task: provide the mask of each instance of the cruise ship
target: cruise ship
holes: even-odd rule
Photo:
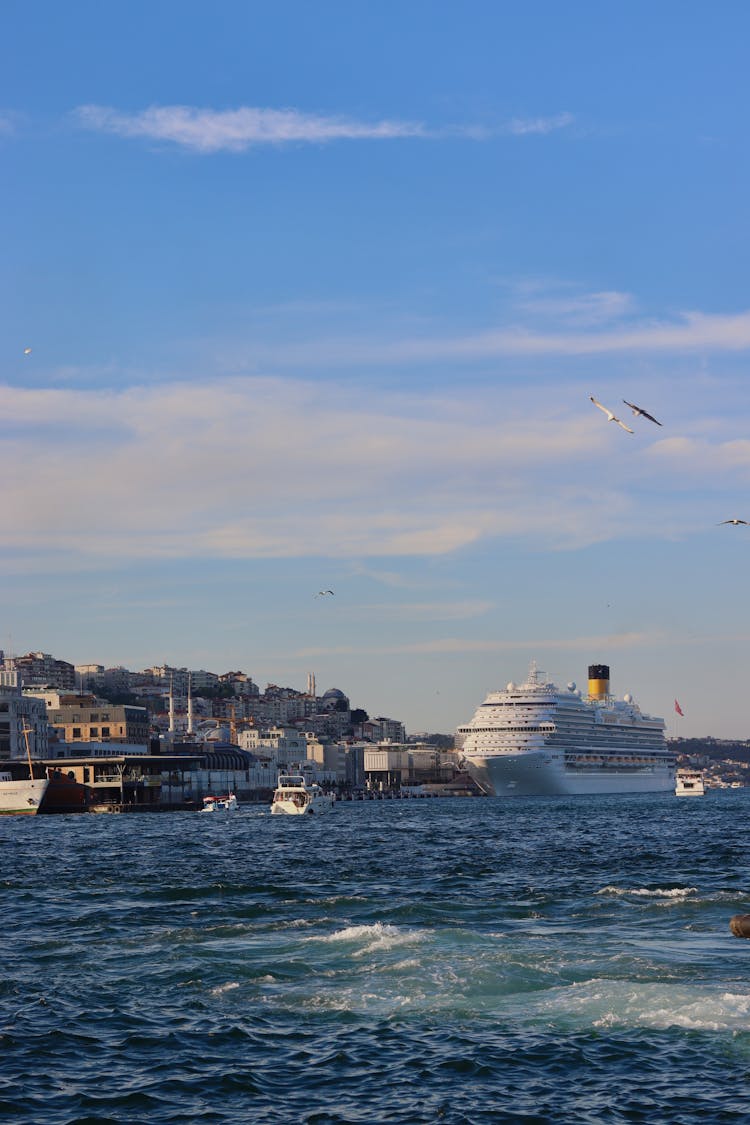
[[[509,683],[505,690],[491,692],[479,707],[468,725],[458,728],[456,744],[461,751],[466,769],[486,794],[500,796],[617,794],[622,793],[674,792],[676,761],[665,740],[665,720],[643,714],[630,694],[618,701],[610,694],[608,665],[590,665],[587,697],[572,682],[563,690],[545,681],[533,660],[525,683]]]

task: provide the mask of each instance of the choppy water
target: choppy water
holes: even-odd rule
[[[0,902],[4,957],[0,994],[0,1116],[41,1123],[328,1122],[728,1122],[750,1112],[750,945],[727,930],[731,914],[750,911],[747,833],[750,793],[733,791],[692,799],[644,797],[340,803],[327,819],[283,818],[249,807],[227,817],[195,814],[6,818],[0,821]]]

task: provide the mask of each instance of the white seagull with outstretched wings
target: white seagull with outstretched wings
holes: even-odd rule
[[[629,433],[633,434],[635,432],[626,425],[612,412],[592,396],[589,396],[592,403],[607,415],[608,421],[617,423],[618,425]]]

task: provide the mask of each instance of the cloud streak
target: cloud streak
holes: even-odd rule
[[[567,127],[574,121],[570,113],[530,119],[517,118],[496,129],[479,126],[455,126],[433,129],[421,122],[389,119],[368,122],[341,115],[307,113],[294,108],[244,107],[222,110],[181,105],[151,106],[139,112],[127,113],[111,107],[92,104],[77,107],[73,114],[84,128],[128,138],[142,138],[173,143],[199,153],[242,152],[254,147],[295,144],[321,144],[344,140],[392,140],[409,138],[428,139],[459,137],[481,140],[500,135],[522,136],[547,134]]]
[[[355,366],[369,368],[440,363],[480,364],[497,359],[626,355],[677,355],[720,353],[738,353],[750,350],[750,309],[729,315],[689,311],[658,320],[622,316],[630,308],[630,298],[624,294],[603,292],[569,299],[534,299],[517,304],[516,311],[528,314],[525,319],[496,329],[458,335],[424,335],[387,338],[355,335],[310,337],[293,341],[262,344],[253,339],[253,361],[269,366],[292,365],[298,370],[325,365],[329,367]],[[232,361],[241,369],[248,349],[245,345]],[[537,326],[535,322],[541,317],[556,321],[555,328]]]
[[[300,143],[320,144],[340,140],[382,140],[431,136],[425,126],[417,122],[385,120],[369,123],[342,117],[303,113],[299,110],[255,107],[242,107],[231,110],[216,110],[184,106],[153,106],[137,113],[127,114],[105,106],[85,105],[74,111],[80,123],[90,129],[120,136],[172,142],[200,153],[224,151],[240,152],[255,146]]]
[[[415,361],[473,359],[485,359],[502,356],[588,355],[635,352],[741,351],[750,348],[750,310],[734,315],[715,315],[687,311],[671,321],[637,322],[606,331],[544,333],[517,327],[450,338],[430,338],[406,340],[381,347],[381,358],[402,361]]]
[[[507,131],[515,136],[538,135],[545,135],[557,130],[564,129],[573,124],[574,116],[568,112],[563,112],[556,115],[546,117],[524,118],[517,118],[512,120],[507,127]]]

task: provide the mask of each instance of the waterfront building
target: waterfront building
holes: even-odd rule
[[[366,788],[379,790],[398,789],[403,785],[444,784],[451,781],[459,771],[457,755],[450,751],[440,750],[427,744],[417,745],[384,741],[364,749],[363,768]]]
[[[372,749],[372,744],[364,741],[339,743],[345,750],[345,783],[351,789],[361,790],[365,787],[364,757],[366,752]]]
[[[298,766],[308,758],[308,739],[304,733],[289,727],[274,727],[265,730],[253,727],[249,727],[238,731],[237,737],[239,746],[262,758],[274,761],[283,767]]]
[[[346,744],[339,742],[321,741],[311,732],[306,732],[307,746],[307,760],[316,764],[317,768],[340,784],[347,782],[347,749]]]
[[[113,754],[113,745],[117,745],[117,756],[146,755],[151,753],[151,743],[128,743],[98,742],[90,741],[64,742],[53,736],[54,732],[49,744],[49,758],[111,758]]]
[[[377,790],[389,790],[398,789],[408,778],[408,755],[399,747],[386,744],[382,744],[365,750],[363,764],[365,783],[365,788]]]
[[[129,705],[114,705],[102,700],[94,701],[89,697],[82,696],[75,702],[66,703],[56,708],[51,708],[48,716],[50,725],[55,729],[59,738],[66,742],[76,742],[147,743],[150,735],[150,723],[147,708]]]

